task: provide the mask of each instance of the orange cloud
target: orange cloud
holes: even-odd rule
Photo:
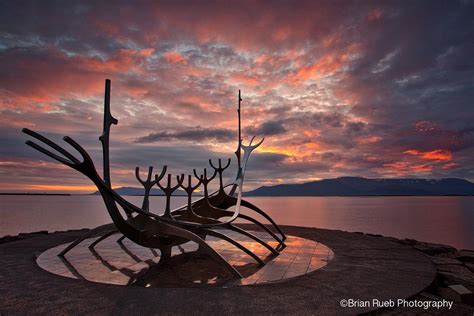
[[[82,57],[78,57],[72,58],[72,62],[75,62],[80,68],[98,72],[106,72],[110,73],[125,72],[132,72],[143,73],[141,66],[141,61],[155,52],[154,48],[148,48],[140,50],[130,49],[120,49],[117,53],[107,60],[103,60],[98,58]]]
[[[290,82],[296,82],[302,80],[317,79],[323,76],[334,72],[341,68],[344,60],[343,56],[338,56],[335,54],[327,54],[321,58],[314,64],[300,68],[295,75],[290,77]]]
[[[335,32],[324,37],[321,41],[321,45],[326,48],[332,47],[335,44],[340,41],[341,37],[341,35],[340,34]]]
[[[318,60],[316,63],[306,66],[302,67],[295,73],[288,75],[288,82],[294,84],[303,81],[314,79],[318,79],[327,75],[332,74],[340,70],[353,55],[357,53],[360,49],[360,45],[356,44],[352,44],[343,51],[339,52],[331,52],[326,54],[320,58]]]
[[[26,112],[46,112],[62,110],[59,104],[62,99],[93,96],[103,94],[103,79],[108,77],[114,79],[116,74],[131,73],[144,74],[143,61],[154,53],[155,48],[137,49],[121,49],[107,59],[103,59],[95,56],[79,55],[70,56],[62,51],[53,48],[32,54],[25,53],[15,54],[8,52],[0,57],[0,62],[8,61],[11,65],[10,67],[19,73],[29,73],[29,77],[15,76],[3,78],[0,82],[3,88],[0,92],[0,108]]]
[[[321,135],[321,132],[318,130],[314,129],[310,129],[308,130],[304,130],[303,133],[305,135],[312,138],[317,137]]]
[[[259,81],[254,77],[250,75],[243,74],[239,74],[235,73],[230,76],[230,79],[235,81],[241,83],[248,85],[255,86],[259,84]]]
[[[442,167],[442,169],[448,170],[450,169],[454,169],[460,167],[460,164],[453,162],[445,164]]]
[[[282,154],[286,155],[290,157],[294,157],[298,156],[298,151],[296,151],[294,147],[288,146],[270,146],[272,145],[266,146],[265,144],[261,146],[260,151],[260,152],[265,153],[269,153]]]
[[[432,171],[433,167],[429,165],[423,164],[411,164],[407,162],[400,161],[396,161],[398,162],[384,164],[383,167],[385,167],[385,173],[401,176],[409,174],[426,173],[428,173]]]
[[[403,153],[420,157],[423,159],[427,160],[444,161],[449,161],[453,159],[453,156],[451,152],[446,150],[441,150],[441,149],[430,151],[425,152],[416,150],[412,149],[414,150],[408,150],[403,152]]]
[[[150,57],[155,51],[155,49],[153,48],[146,48],[148,49],[143,49],[138,51],[138,55],[144,57]]]
[[[170,51],[164,54],[164,56],[165,60],[170,63],[175,64],[180,64],[185,65],[187,64],[187,60],[183,55],[178,52],[174,51]]]
[[[365,137],[362,137],[356,140],[360,144],[369,144],[378,142],[383,139],[382,138],[378,136],[369,136]]]

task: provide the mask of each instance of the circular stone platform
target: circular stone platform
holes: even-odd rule
[[[377,309],[371,306],[355,308],[344,308],[339,305],[342,299],[377,300],[402,299],[411,297],[422,291],[432,283],[436,274],[436,269],[431,260],[418,251],[385,238],[347,232],[310,228],[282,226],[283,230],[289,235],[313,241],[328,247],[334,252],[334,257],[327,265],[309,273],[278,281],[260,283],[249,286],[207,286],[199,288],[191,288],[131,286],[119,286],[69,278],[50,273],[40,268],[36,262],[39,256],[49,249],[71,242],[85,232],[81,231],[63,232],[0,244],[0,314],[43,314],[47,313],[64,314],[207,314],[211,313],[234,314],[255,313],[278,314],[357,314]],[[96,251],[103,257],[105,253],[99,244]],[[254,226],[243,226],[253,230]]]
[[[245,277],[237,280],[230,275],[208,256],[196,253],[198,245],[192,241],[173,248],[171,261],[166,264],[161,263],[159,251],[139,246],[126,239],[120,243],[116,241],[123,235],[116,234],[101,242],[93,248],[88,247],[96,238],[86,240],[66,254],[65,258],[57,256],[68,244],[61,245],[47,250],[38,257],[37,264],[46,271],[62,276],[101,283],[120,285],[132,285],[150,287],[189,287],[217,285],[222,286],[237,286],[279,281],[309,273],[325,266],[331,261],[334,255],[332,251],[324,245],[312,240],[294,236],[287,236],[285,243],[287,247],[283,248],[278,256],[272,255],[270,251],[262,245],[247,237],[232,231],[226,231],[225,234],[249,249],[265,262],[265,266],[261,267],[254,259],[226,241],[211,237],[207,237],[208,244],[221,255]],[[279,245],[265,232],[249,231],[275,248]]]

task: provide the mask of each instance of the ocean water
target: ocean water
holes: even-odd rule
[[[400,238],[411,238],[423,241],[448,244],[461,249],[474,249],[474,197],[452,197],[250,197],[246,198],[272,216],[276,222],[281,224],[344,230],[378,234]],[[0,196],[0,236],[43,230],[52,231],[94,227],[111,221],[100,196],[73,195],[71,196]],[[163,210],[164,197],[150,197],[151,210]],[[185,197],[173,197],[174,207],[185,203]],[[141,206],[142,197],[126,197],[131,202]],[[244,213],[252,213],[244,209]]]

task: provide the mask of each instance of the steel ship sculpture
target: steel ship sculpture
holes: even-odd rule
[[[105,83],[104,112],[103,132],[99,139],[102,143],[103,157],[103,178],[99,175],[92,159],[85,149],[70,137],[64,136],[63,140],[78,152],[80,158],[39,133],[26,128],[21,131],[43,144],[42,145],[27,139],[26,144],[59,162],[83,174],[95,184],[104,202],[112,222],[90,230],[67,246],[59,255],[63,257],[72,249],[87,238],[97,238],[89,245],[91,249],[107,237],[117,233],[123,234],[118,240],[120,243],[125,237],[141,246],[160,250],[160,261],[165,262],[171,259],[171,248],[192,241],[199,245],[198,251],[206,253],[236,277],[242,278],[242,275],[206,242],[206,237],[210,236],[221,239],[233,245],[251,257],[261,266],[265,265],[264,261],[248,248],[223,233],[227,229],[243,235],[262,245],[276,256],[285,246],[286,236],[271,217],[258,207],[243,198],[244,177],[250,154],[261,145],[264,139],[254,144],[255,135],[247,146],[242,143],[240,106],[242,101],[239,89],[238,102],[238,141],[236,153],[237,167],[235,179],[225,186],[223,182],[223,173],[230,165],[230,158],[223,164],[221,158],[216,163],[209,159],[211,173],[205,167],[201,173],[194,169],[192,175],[177,175],[173,185],[173,175],[166,174],[167,166],[163,166],[158,174],[153,174],[153,167],[149,167],[146,179],[141,178],[139,167],[135,169],[136,178],[144,188],[144,199],[141,207],[134,205],[118,194],[112,187],[111,183],[109,157],[109,143],[111,126],[119,123],[112,115],[110,105],[110,93],[111,81],[107,79]],[[234,224],[238,218],[252,223],[270,235],[278,243],[276,248],[250,232]],[[149,195],[155,185],[161,189],[166,199],[164,212],[150,212]],[[187,194],[187,204],[171,210],[171,197],[179,187]],[[249,215],[241,212],[242,208],[258,214],[267,220],[270,225],[266,225]],[[209,193],[209,182],[219,179],[219,190]],[[198,188],[203,190],[203,197],[192,202],[192,195]]]

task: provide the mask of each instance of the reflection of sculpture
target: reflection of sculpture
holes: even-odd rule
[[[192,176],[188,174],[186,183],[184,174],[177,176],[177,182],[173,186],[171,173],[165,178],[166,166],[152,180],[153,168],[149,168],[147,178],[142,180],[137,166],[136,177],[146,190],[142,206],[138,207],[125,200],[112,189],[110,179],[109,156],[109,138],[111,125],[118,122],[110,113],[110,80],[106,80],[104,122],[103,134],[99,137],[103,148],[103,180],[98,174],[92,160],[86,151],[72,139],[67,136],[63,139],[81,155],[82,161],[66,150],[45,137],[28,129],[22,129],[25,133],[53,149],[55,153],[29,140],[26,144],[87,176],[97,187],[104,201],[113,223],[100,226],[90,230],[83,236],[72,243],[61,252],[61,257],[86,238],[100,234],[100,237],[91,244],[91,248],[102,240],[119,231],[125,237],[142,246],[159,249],[161,253],[161,258],[165,263],[171,256],[171,248],[190,241],[196,242],[199,246],[199,251],[205,252],[236,276],[241,277],[240,273],[205,242],[206,236],[213,236],[226,241],[237,247],[253,258],[261,265],[265,265],[263,261],[249,249],[215,228],[224,228],[237,232],[251,238],[265,247],[274,255],[278,255],[278,249],[284,246],[285,235],[268,215],[251,203],[242,199],[242,189],[247,162],[252,151],[262,143],[264,139],[252,146],[253,138],[248,146],[242,145],[240,126],[240,105],[241,99],[239,90],[239,139],[236,153],[238,168],[235,180],[227,186],[223,186],[223,171],[229,167],[230,159],[224,167],[219,159],[217,167],[209,160],[214,172],[209,176],[206,168],[200,176],[195,169],[194,174],[198,182],[192,185]],[[238,218],[252,222],[268,232],[280,245],[276,249],[249,232],[232,224]],[[160,187],[166,197],[166,207],[163,215],[157,215],[149,211],[149,193],[154,184]],[[188,204],[171,211],[170,202],[172,193],[181,186],[188,195]],[[254,211],[268,220],[281,236],[278,236],[270,229],[255,219],[239,212],[242,206]],[[208,193],[208,184],[218,175],[220,187],[215,193]],[[203,186],[204,196],[192,203],[192,194],[199,186]],[[164,177],[167,185],[161,183]],[[121,215],[120,207],[126,216]],[[225,191],[229,187],[229,194]],[[243,149],[243,157],[240,156]]]

